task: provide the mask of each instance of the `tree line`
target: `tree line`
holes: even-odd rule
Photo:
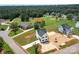
[[[8,19],[12,20],[17,17],[20,17],[22,21],[29,21],[29,18],[41,17],[47,13],[51,14],[52,12],[64,14],[75,14],[75,15],[79,14],[79,5],[77,4],[75,5],[44,5],[38,6],[40,5],[34,6],[0,6],[0,18],[3,19]]]

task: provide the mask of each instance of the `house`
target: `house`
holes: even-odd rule
[[[77,21],[75,27],[78,28],[79,28],[79,21]]]
[[[72,16],[72,20],[75,21],[77,20],[77,16]]]
[[[48,38],[47,31],[44,29],[40,29],[36,30],[36,36],[38,40],[40,40],[41,43],[48,43]]]
[[[29,29],[33,27],[31,24],[24,22],[22,23],[18,26],[24,30]]]
[[[74,29],[67,24],[63,24],[58,28],[59,32],[66,34],[68,36],[72,35],[72,30]]]

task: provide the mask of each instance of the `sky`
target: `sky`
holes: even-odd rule
[[[67,4],[79,4],[79,1],[77,0],[0,0],[0,5],[54,5]]]

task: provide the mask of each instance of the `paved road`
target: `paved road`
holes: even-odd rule
[[[7,44],[11,47],[14,52],[14,53],[19,54],[26,54],[26,52],[19,46],[15,43],[11,37],[9,37],[7,32],[5,31],[0,31],[0,35]]]

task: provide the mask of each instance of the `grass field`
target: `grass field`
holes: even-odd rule
[[[14,31],[12,31],[9,33],[9,37],[10,35],[11,37],[15,35],[20,34],[18,33],[24,32],[20,29],[19,29],[16,31],[16,34],[15,33]]]
[[[8,26],[6,25],[0,25],[0,30],[6,30]]]
[[[3,47],[4,53],[5,54],[13,54],[14,53],[7,43],[6,43],[3,41],[1,40],[3,40],[0,36],[0,43],[4,42],[2,43],[4,43],[2,49]]]
[[[33,30],[30,31],[25,33],[14,38],[14,40],[20,44],[21,46],[24,45],[25,45],[32,42],[36,40],[35,33],[35,31]]]
[[[8,44],[5,43],[3,47],[5,55],[6,54],[14,54],[14,53],[11,48],[10,48]]]
[[[21,19],[20,18],[17,18],[13,19],[13,22],[17,22],[19,25],[21,23]]]
[[[73,33],[76,33],[74,34],[79,35],[79,29],[75,28],[75,22],[72,20],[60,20],[58,21],[54,18],[47,17],[43,17],[45,20],[46,24],[45,29],[46,27],[47,31],[51,32],[49,31],[56,31],[57,32],[58,31],[58,27],[62,24],[66,23],[72,27],[74,28]]]
[[[36,54],[35,51],[35,47],[33,46],[25,50],[27,51],[31,54]]]

